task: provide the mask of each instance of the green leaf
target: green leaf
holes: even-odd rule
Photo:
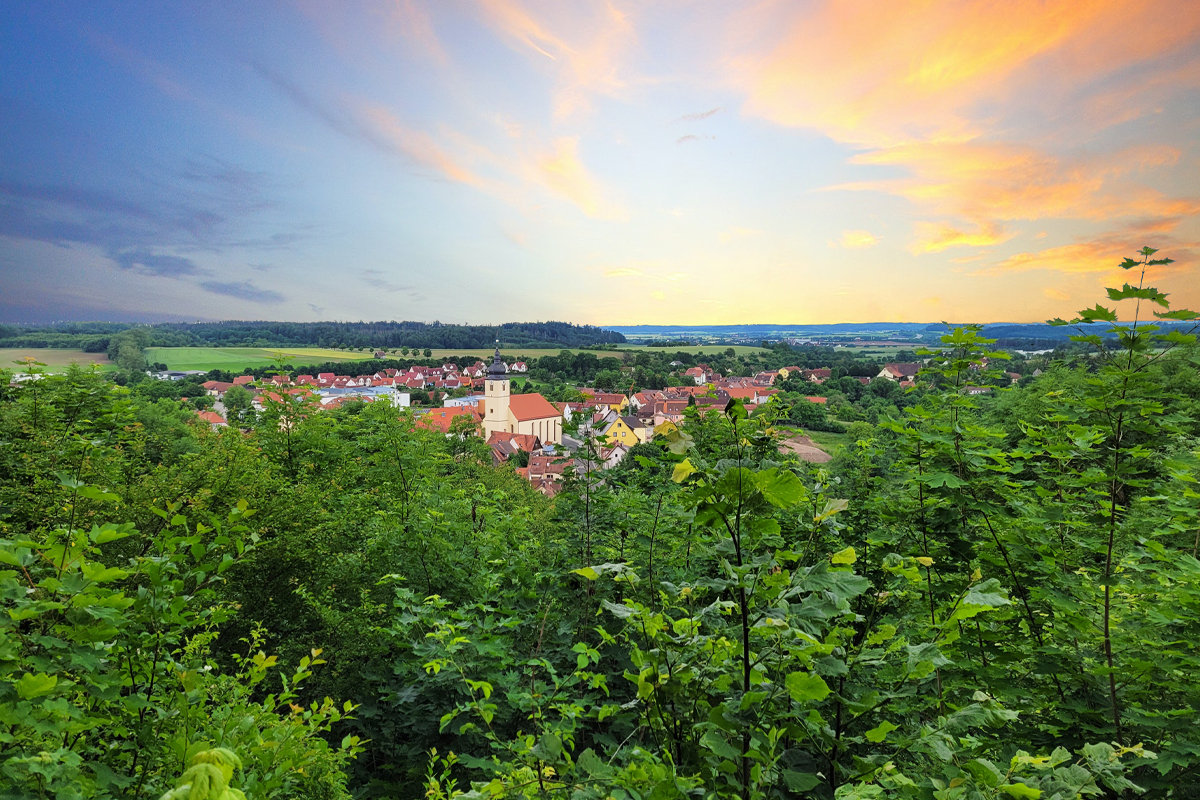
[[[784,508],[792,507],[803,500],[806,494],[806,490],[803,484],[796,475],[789,471],[772,468],[754,474],[755,484],[766,500],[777,507]]]
[[[1118,319],[1115,311],[1108,309],[1097,304],[1093,309],[1085,309],[1080,312],[1080,321],[1085,322],[1090,322],[1103,321],[1114,322]]]
[[[828,499],[820,514],[814,516],[814,522],[820,522],[847,509],[849,501],[845,499]]]
[[[85,577],[89,580],[100,583],[126,578],[129,573],[124,570],[114,567],[106,568],[101,564],[90,562],[85,562],[82,566],[82,571]]]
[[[1003,776],[999,769],[990,761],[984,758],[976,758],[964,765],[965,769],[980,783],[990,788],[995,788],[1001,783]]]
[[[937,487],[960,488],[967,485],[966,481],[952,474],[943,472],[929,473],[917,479],[931,487]]]
[[[1041,796],[1041,790],[1021,783],[1015,784],[1003,784],[998,787],[999,790],[1015,798],[1028,798],[1031,800],[1035,800]]]
[[[672,472],[672,481],[679,484],[683,481],[690,475],[697,471],[691,463],[689,458],[676,465]]]
[[[612,773],[612,768],[603,761],[591,748],[586,748],[578,757],[576,762],[579,768],[586,774],[593,777],[602,779],[609,777]]]
[[[854,547],[847,547],[831,556],[831,563],[836,564],[854,564],[857,559],[856,553]]]
[[[797,793],[808,792],[817,786],[821,781],[818,776],[810,773],[804,773],[791,770],[783,770],[783,776],[784,780],[790,790]]]
[[[591,567],[584,567],[579,569],[571,570],[571,573],[580,575],[590,580],[595,580],[599,578],[599,573]]]
[[[1160,319],[1171,320],[1188,321],[1200,319],[1200,313],[1183,309],[1162,313],[1154,312],[1154,316]]]
[[[701,737],[700,744],[704,746],[720,757],[731,760],[738,760],[741,756],[741,752],[733,746],[717,733],[710,730]]]
[[[820,676],[805,672],[796,672],[788,675],[785,679],[785,685],[792,699],[797,702],[814,701],[820,701],[829,695],[831,691],[827,684]]]
[[[888,733],[897,729],[897,726],[885,720],[875,727],[864,734],[867,740],[874,743],[880,743],[885,739]]]
[[[1155,303],[1165,308],[1169,308],[1166,294],[1161,293],[1154,287],[1134,287],[1127,283],[1120,289],[1106,288],[1110,300],[1119,301],[1127,299],[1144,299]]]
[[[18,694],[22,699],[28,699],[50,693],[55,687],[58,681],[57,676],[51,676],[44,673],[26,673],[14,684]]]
[[[545,733],[539,739],[536,745],[530,751],[531,754],[544,761],[552,762],[556,761],[561,754],[563,749],[562,743],[558,736],[551,733]]]

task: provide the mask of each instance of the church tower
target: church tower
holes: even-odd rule
[[[507,367],[501,359],[497,343],[493,362],[489,367],[485,383],[485,414],[483,423],[485,440],[495,431],[509,432],[509,414],[510,382],[507,373]]]

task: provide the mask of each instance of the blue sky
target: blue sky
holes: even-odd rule
[[[1159,282],[1178,302],[1200,305],[1196,258],[1200,233],[1200,5],[1194,2],[778,2],[542,3],[520,0],[209,3],[14,2],[0,4],[0,319],[417,319],[477,323],[545,319],[625,324],[1045,319],[1094,302],[1123,256],[1148,243],[1178,260]]]

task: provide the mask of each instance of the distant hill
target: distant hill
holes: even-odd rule
[[[506,323],[499,326],[476,326],[415,322],[322,322],[223,321],[195,323],[164,323],[134,326],[110,323],[74,323],[44,326],[0,325],[0,347],[34,347],[81,348],[95,353],[107,349],[109,337],[133,326],[149,332],[149,346],[245,346],[258,347],[289,346],[459,349],[489,348],[498,338],[505,347],[575,348],[592,345],[624,343],[626,339],[621,333],[592,326],[583,326],[562,322]]]

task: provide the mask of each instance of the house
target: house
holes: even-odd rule
[[[595,431],[602,430],[610,425],[619,417],[618,413],[610,408],[605,407],[593,412],[590,418],[586,418],[579,424],[579,433],[583,435],[589,435]]]
[[[447,398],[442,404],[447,407],[468,406],[478,409],[483,399],[483,394],[472,394],[463,397],[455,398]]]
[[[567,465],[566,460],[554,454],[543,454],[530,455],[528,466],[528,476],[530,481],[549,480],[560,483]]]
[[[684,413],[687,407],[687,400],[664,400],[657,403],[653,406],[652,421],[656,429],[666,423],[677,425],[682,422]]]
[[[233,381],[234,385],[245,385],[250,384],[254,382],[254,377],[250,375],[242,375],[240,376],[236,376]]]
[[[220,414],[210,411],[202,411],[198,412],[199,419],[208,423],[212,428],[227,427],[228,423]]]
[[[1023,376],[1018,373],[1012,372],[1006,372],[1006,375],[1009,377],[1012,384],[1016,384],[1020,381]]]
[[[901,381],[910,380],[916,377],[921,367],[920,363],[888,363],[883,366],[880,372],[876,377],[896,381]]]
[[[509,366],[510,371],[518,373],[525,373],[529,370],[526,362],[522,361],[517,361]]]
[[[487,443],[492,452],[493,463],[498,465],[507,461],[518,451],[523,451],[530,454],[541,451],[542,443],[537,437],[529,434],[518,434],[498,431],[492,433],[488,438]]]
[[[993,388],[989,386],[981,386],[969,385],[965,387],[965,394],[970,395],[978,395],[989,394],[993,392]]]
[[[455,420],[462,419],[468,419],[473,426],[477,426],[481,420],[478,412],[470,406],[457,406],[445,408],[435,408],[421,414],[417,417],[416,424],[419,427],[440,432],[448,435]]]
[[[603,392],[590,388],[581,387],[579,390],[585,397],[587,403],[599,406],[607,406],[619,412],[623,412],[629,406],[629,398],[623,394]]]
[[[223,396],[226,391],[236,384],[218,381],[207,381],[201,384],[201,387],[205,389],[208,395],[219,398]]]
[[[562,424],[563,420],[560,412],[541,395],[536,393],[512,395],[506,366],[502,360],[497,346],[485,383],[485,395],[480,407],[484,414],[483,419],[484,430],[488,436],[497,431],[531,434],[537,436],[543,443],[554,444],[561,442]]]
[[[711,381],[713,377],[713,372],[705,364],[687,369],[684,373],[684,377],[692,378],[697,385],[703,385]]]
[[[609,445],[622,444],[630,447],[649,441],[653,434],[653,429],[634,416],[622,416],[613,421],[601,434]]]
[[[560,412],[565,421],[569,422],[573,420],[576,414],[586,413],[591,406],[587,404],[578,402],[555,402],[551,404]]]
[[[805,396],[803,399],[815,404],[827,404],[828,398],[821,396]]]
[[[803,380],[810,382],[819,384],[830,378],[833,371],[829,368],[815,368],[817,369],[803,370],[801,374]]]
[[[767,386],[773,385],[775,381],[780,375],[780,373],[776,371],[763,371],[756,374],[753,380],[754,385]]]
[[[576,476],[582,476],[590,472],[595,472],[605,469],[610,469],[618,465],[630,451],[631,447],[624,444],[617,444],[613,445],[601,445],[594,450],[594,459],[586,456],[578,457],[571,466]]]
[[[376,359],[382,359],[386,357],[387,353],[383,350],[375,350],[372,356]]]
[[[738,399],[747,405],[755,405],[758,401],[758,392],[763,391],[749,386],[726,386],[721,389],[716,390],[716,399],[720,400],[721,405],[725,405],[733,399]]]

